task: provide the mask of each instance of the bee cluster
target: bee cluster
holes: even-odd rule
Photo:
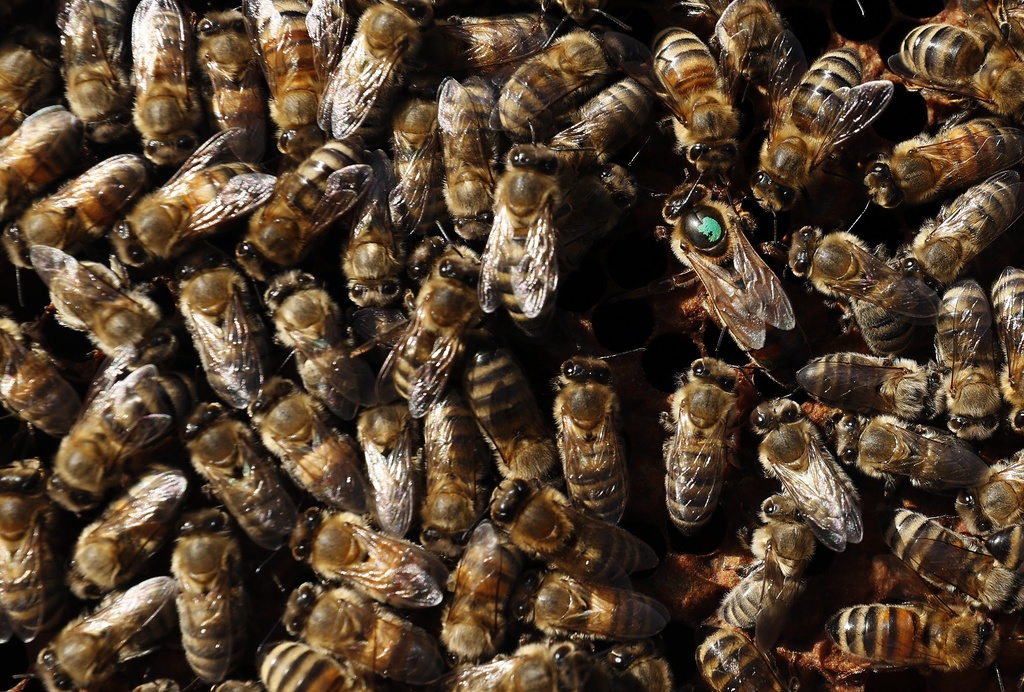
[[[788,689],[796,682],[849,690],[922,681],[941,690],[1024,675],[1016,612],[1024,606],[1024,451],[1024,272],[1015,228],[1024,205],[1024,8],[1014,0],[782,2],[746,0],[540,2],[540,6],[406,0],[245,0],[239,9],[169,0],[71,0],[42,8],[8,0],[0,10],[15,25],[0,45],[0,213],[3,226],[0,402],[14,415],[0,424],[6,451],[0,471],[0,638],[4,660],[22,657],[20,689],[256,689],[663,690],[705,682],[714,689]]]

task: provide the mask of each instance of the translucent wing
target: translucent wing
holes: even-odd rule
[[[609,412],[597,426],[597,434],[594,440],[585,440],[576,432],[577,427],[570,415],[562,413],[561,444],[564,454],[564,468],[566,480],[587,488],[587,497],[591,502],[600,503],[605,498],[622,497],[624,504],[628,478],[625,466],[625,457],[620,438],[615,431],[616,421]],[[591,485],[591,480],[596,473],[603,479],[600,489]],[[620,517],[603,517],[615,523]],[[580,462],[586,458],[585,468]],[[618,510],[620,515],[623,507]]]
[[[398,607],[423,608],[435,606],[441,602],[447,570],[437,557],[414,544],[380,534],[366,527],[348,525],[365,553],[366,559],[354,564],[338,568],[337,573],[362,589],[374,598]]]
[[[505,204],[497,204],[493,226],[488,238],[481,260],[481,270],[478,288],[478,295],[481,307],[485,313],[494,313],[501,303],[502,286],[501,271],[508,261],[508,249],[514,241],[516,228],[510,211]]]
[[[124,57],[124,31],[127,17],[126,2],[122,0],[110,2],[98,2],[94,0],[65,0],[57,17],[57,25],[62,37],[65,72],[68,67],[88,65],[92,68],[101,70],[100,75],[104,82],[110,84],[119,83],[118,71],[113,64]]]
[[[952,337],[942,340],[949,350],[942,348],[938,354],[943,367],[950,369],[952,386],[957,386],[965,369],[974,367],[978,360],[978,351],[986,346],[991,338],[992,314],[986,297],[980,288],[976,291],[959,291],[952,302],[944,300],[941,308],[943,312],[951,313],[953,321],[950,330]]]
[[[407,173],[401,177],[393,189],[389,200],[389,204],[395,224],[400,236],[406,236],[415,232],[420,226],[427,211],[431,205],[431,197],[437,193],[437,186],[441,179],[441,171],[443,164],[440,154],[438,133],[435,129],[424,143],[422,148],[417,150],[407,167]]]
[[[410,414],[415,418],[421,418],[426,415],[427,409],[436,402],[443,393],[453,372],[455,363],[463,351],[461,335],[445,335],[435,340],[430,356],[426,362],[417,368],[412,377],[409,401]]]
[[[232,178],[219,190],[215,198],[195,208],[182,237],[197,237],[246,214],[265,203],[270,197],[276,182],[276,176],[260,173],[243,173]]]
[[[358,447],[351,438],[334,430],[320,415],[311,417],[310,424],[313,430],[311,447],[302,446],[289,456],[293,469],[288,469],[290,473],[308,481],[304,484],[312,494],[332,507],[360,513],[366,511],[367,501],[366,484],[358,464]]]
[[[999,301],[993,301],[999,336],[1003,344],[1007,370],[1010,381],[1015,387],[1019,386],[1024,376],[1024,291],[1014,291]],[[1024,280],[1024,270],[1008,266],[1002,273],[995,284]]]
[[[512,293],[526,318],[534,318],[542,314],[551,304],[555,297],[559,276],[557,258],[557,239],[551,205],[547,203],[528,227],[525,243],[525,255],[511,271],[511,279]]]
[[[323,196],[316,205],[311,216],[313,223],[308,232],[308,237],[314,237],[324,230],[353,208],[363,194],[372,175],[372,167],[364,164],[349,165],[334,172],[328,177]]]
[[[939,222],[927,237],[926,244],[935,236],[948,233],[966,233],[975,237],[977,242],[982,248],[986,246],[1019,218],[1024,208],[1024,186],[1017,171],[1007,170],[992,176],[982,183],[969,189],[953,201],[948,208],[944,208],[938,218]],[[992,204],[1003,202],[992,193],[996,190],[1007,193],[1007,202],[1012,205],[1007,216],[1008,221],[1005,225],[985,222],[991,214]]]
[[[276,99],[285,87],[280,80],[282,76],[289,75],[296,59],[295,52],[306,49],[307,30],[305,22],[296,23],[283,16],[272,0],[242,0],[242,11],[247,20],[247,26],[254,51],[260,60],[271,95]],[[295,4],[308,11],[308,4],[302,0]]]
[[[189,84],[193,55],[191,26],[177,0],[142,0],[137,7],[133,18],[131,43],[132,49],[133,80],[137,91],[146,92],[166,81],[177,84]],[[188,97],[188,88],[174,91]],[[188,111],[190,103],[181,104],[182,111]]]
[[[339,65],[328,84],[320,104],[319,123],[323,130],[330,133],[335,139],[343,140],[357,132],[373,111],[386,86],[392,81],[392,75],[402,60],[405,50],[404,43],[384,57],[377,59],[367,55],[361,38],[357,36],[353,43],[349,45]]]
[[[705,436],[699,439],[691,433],[699,427],[689,422],[690,415],[688,411],[677,422],[666,461],[670,472],[666,477],[667,488],[677,503],[684,504],[700,516],[706,516],[716,506],[722,485],[724,469],[727,458],[727,420],[721,419],[711,428],[705,430]],[[695,445],[697,449],[696,453],[690,451]],[[683,460],[689,460],[685,467]],[[708,487],[710,481],[713,485]]]
[[[890,389],[890,383],[907,375],[907,368],[894,363],[859,363],[850,366],[856,369],[856,377],[847,377],[826,357],[812,360],[797,372],[796,377],[798,384],[819,400],[832,404],[843,404],[851,410],[885,413],[889,413],[891,406],[882,395],[882,391]]]
[[[326,84],[340,62],[343,53],[350,21],[343,0],[313,0],[306,18],[306,27],[313,44],[316,67],[322,84]]]
[[[935,189],[946,189],[970,185],[980,179],[1010,167],[1017,163],[1021,158],[1020,135],[1016,130],[1002,128],[1000,120],[984,119],[972,121],[975,126],[985,122],[991,130],[983,138],[979,138],[980,132],[973,130],[966,135],[949,138],[943,137],[947,132],[940,132],[935,141],[912,149],[907,152],[909,156],[924,159],[924,164],[929,166],[938,174],[934,184]],[[949,157],[959,151],[973,151],[979,148],[978,138],[982,139],[979,145],[987,151],[986,155],[978,154],[976,166],[948,166]],[[1018,142],[1010,141],[1010,137],[1014,137]],[[991,166],[984,166],[987,162]]]
[[[755,618],[755,642],[762,651],[771,651],[786,622],[786,618],[802,587],[798,575],[786,575],[780,564],[775,546],[769,541],[761,573],[761,587],[758,612]]]
[[[778,134],[779,129],[787,120],[789,113],[789,97],[809,68],[798,38],[788,30],[784,30],[776,38],[771,49],[769,59],[769,70],[770,78],[768,88],[771,108],[769,120],[769,140],[773,140]]]
[[[882,114],[891,99],[894,87],[892,83],[886,80],[879,80],[864,83],[851,88],[839,88],[834,95],[843,100],[840,108],[821,108],[811,123],[811,132],[819,135],[813,139],[817,147],[811,151],[811,159],[815,167],[819,166],[845,142],[868,126]]]
[[[299,344],[298,350],[303,356],[299,371],[304,383],[335,415],[344,420],[351,420],[359,407],[371,406],[377,402],[374,372],[364,360],[354,357],[346,346],[333,346],[323,349],[313,348],[308,345]]]
[[[374,444],[366,444],[363,448],[369,480],[375,491],[375,514],[382,529],[396,536],[406,535],[411,524],[415,508],[414,477],[414,437],[412,428],[408,426],[400,432],[393,449],[386,454]]]
[[[882,307],[893,312],[923,323],[932,323],[938,312],[939,297],[926,283],[911,275],[906,275],[894,269],[875,255],[856,245],[847,244],[846,248],[861,268],[861,273],[831,282],[836,290],[851,297]]]
[[[922,434],[917,426],[909,428],[893,425],[887,427],[901,445],[917,453],[902,459],[891,459],[883,468],[915,479],[929,489],[942,490],[977,487],[985,482],[990,474],[990,467],[966,446],[958,442],[954,436],[936,432],[935,436]]]

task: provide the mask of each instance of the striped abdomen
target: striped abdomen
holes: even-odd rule
[[[822,112],[832,111],[841,107],[843,102],[835,93],[840,89],[856,87],[862,81],[862,67],[860,58],[856,51],[850,48],[846,48],[829,52],[816,59],[793,92],[790,101],[790,118],[803,132],[815,131],[813,124],[816,119],[820,121]]]

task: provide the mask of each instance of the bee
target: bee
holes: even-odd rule
[[[428,608],[439,604],[443,596],[442,587],[447,577],[447,570],[437,557],[413,543],[384,535],[370,528],[366,520],[355,514],[344,512],[329,512],[310,509],[302,515],[289,543],[296,560],[307,562],[318,575],[327,580],[347,583],[373,599],[395,607]]]
[[[507,544],[492,524],[484,519],[473,531],[455,570],[449,577],[448,589],[453,595],[442,618],[441,641],[452,655],[459,661],[477,661],[491,657],[502,648],[506,636],[507,618],[506,614],[515,584],[522,568],[522,559],[517,550]]]
[[[342,587],[329,589],[307,582],[294,590],[288,599],[282,619],[289,633],[306,641],[314,650],[346,661],[370,672],[403,683],[414,685],[428,684],[439,679],[445,667],[435,640],[430,634],[386,608],[371,602],[354,590]]]
[[[291,381],[280,377],[274,377],[265,384],[260,395],[250,406],[249,411],[253,424],[266,448],[281,460],[282,466],[296,484],[330,507],[361,512],[366,509],[366,483],[360,470],[360,452],[355,440],[331,427],[323,410],[312,397],[298,389]]]
[[[888,520],[884,533],[884,539],[895,555],[905,562],[927,582],[955,594],[964,596],[973,605],[996,611],[1015,611],[1024,606],[1024,583],[1021,576],[1003,566],[974,543],[921,514],[904,509],[897,509]]]
[[[12,219],[19,215],[41,191],[64,176],[83,154],[83,124],[78,118],[61,106],[50,106],[37,111],[23,121],[15,131],[0,142],[0,220]]]
[[[971,611],[962,612],[922,603],[895,605],[869,604],[852,606],[839,611],[826,623],[826,633],[846,655],[869,662],[873,668],[887,670],[918,667],[940,672],[981,668],[993,662],[999,643],[994,623],[983,614]]]
[[[375,380],[374,373],[364,361],[353,356],[347,343],[338,305],[311,275],[292,270],[277,276],[270,284],[265,295],[265,301],[276,327],[278,340],[286,346],[295,349],[299,373],[305,388],[339,418],[350,421],[355,415],[358,407],[376,404]]]
[[[260,172],[254,164],[221,161],[246,135],[240,129],[217,133],[193,153],[176,174],[163,186],[139,200],[127,217],[115,229],[110,239],[121,261],[131,266],[148,265],[176,258],[200,239],[211,234],[223,225],[246,214],[266,202],[274,187],[275,177]]]
[[[558,445],[568,494],[576,507],[602,520],[615,524],[622,516],[628,495],[628,478],[625,453],[621,436],[622,425],[618,398],[611,382],[611,370],[605,362],[596,358],[577,356],[564,361],[555,384],[554,418],[558,429]]]
[[[1004,357],[1004,363],[1000,369],[999,378],[1000,389],[1004,400],[1011,406],[1007,418],[1010,428],[1018,434],[1024,434],[1024,321],[1024,271],[1013,267],[1007,267],[999,276],[992,288],[991,299],[997,333]]]
[[[135,154],[122,154],[102,161],[52,194],[34,203],[4,231],[2,240],[11,260],[16,266],[31,268],[30,250],[33,245],[45,245],[73,254],[104,237],[114,224],[150,184],[150,172],[143,158]]]
[[[62,70],[66,87],[66,96],[70,109],[84,124],[85,137],[100,144],[108,144],[125,138],[132,130],[132,103],[134,95],[129,75],[130,62],[125,47],[125,41],[129,4],[126,0],[65,0],[57,16],[57,26],[61,35],[62,55]]]
[[[420,514],[421,522],[420,542],[428,549],[445,557],[456,558],[463,552],[462,544],[477,521],[486,511],[492,489],[489,478],[491,453],[461,392],[459,387],[451,387],[439,401],[426,412],[423,425],[423,454],[426,476],[426,485]]]
[[[990,473],[989,466],[954,436],[928,426],[907,424],[892,416],[882,415],[868,418],[845,414],[836,425],[836,448],[839,459],[846,463],[855,463],[860,470],[870,477],[884,479],[890,484],[894,476],[908,477],[913,484],[932,492],[975,487],[986,482]]]
[[[751,416],[751,424],[755,433],[763,437],[758,449],[759,459],[767,476],[777,478],[807,521],[812,532],[826,547],[838,552],[844,551],[847,543],[859,543],[863,536],[863,525],[857,492],[850,479],[837,464],[825,446],[817,429],[801,412],[797,404],[787,399],[776,399],[758,404]]]
[[[302,692],[313,689],[334,692],[369,689],[367,683],[350,668],[348,664],[318,653],[308,646],[300,642],[285,641],[269,645],[260,663],[259,670],[260,679],[268,692]]]
[[[686,535],[693,535],[709,521],[718,503],[726,462],[735,463],[735,446],[730,436],[737,423],[736,392],[736,370],[724,362],[713,358],[703,358],[693,362],[687,375],[681,379],[672,399],[672,411],[662,417],[662,424],[670,435],[662,447],[666,468],[665,485],[669,517],[677,530]]]
[[[659,653],[652,639],[615,645],[604,656],[604,663],[613,681],[614,688],[628,692],[670,692],[673,688],[673,674],[667,660]]]
[[[480,305],[484,312],[494,313],[501,305],[508,311],[516,325],[533,337],[543,332],[554,313],[554,302],[559,278],[558,263],[558,230],[555,224],[555,213],[562,204],[565,171],[557,152],[549,148],[535,145],[516,145],[508,152],[506,172],[499,178],[495,192],[494,223],[482,256],[478,292]]]
[[[960,438],[978,440],[989,438],[995,432],[1002,407],[992,331],[992,313],[986,294],[976,280],[965,280],[954,285],[944,293],[937,320],[936,349],[939,366],[942,370],[949,429]]]
[[[228,510],[245,533],[259,546],[269,550],[276,550],[284,544],[296,525],[297,513],[291,498],[282,486],[275,468],[258,447],[250,428],[229,414],[222,405],[205,403],[198,406],[186,424],[183,434],[193,467],[208,484],[212,493]]]
[[[441,85],[438,96],[438,121],[445,171],[444,195],[456,234],[468,241],[482,240],[490,231],[493,221],[494,192],[499,174],[496,165],[498,143],[489,127],[489,118],[496,102],[496,94],[490,82],[476,75],[460,82],[448,77]]]
[[[186,658],[191,668],[204,683],[220,682],[240,663],[245,650],[248,609],[245,586],[243,582],[241,546],[229,529],[227,516],[219,510],[206,509],[189,513],[183,518],[171,562],[171,570],[179,586],[176,604]]]
[[[659,560],[651,548],[625,530],[574,510],[566,497],[550,486],[543,486],[539,480],[505,479],[493,493],[490,515],[493,522],[507,532],[513,543],[526,553],[578,579],[603,583],[624,583],[628,573],[654,567]]]
[[[971,534],[983,534],[1018,523],[1024,523],[1024,506],[1019,499],[1024,496],[1024,452],[1018,452],[1008,459],[1001,460],[990,467],[990,474],[986,481],[973,488],[962,491],[956,499],[956,509]]]
[[[766,89],[771,88],[776,56],[791,54],[798,39],[786,27],[783,19],[771,0],[732,0],[720,13],[715,26],[714,41],[718,45],[721,68],[726,81],[734,90],[741,79]]]
[[[480,428],[493,451],[499,472],[506,478],[544,478],[557,462],[558,453],[525,374],[508,349],[496,347],[492,344],[482,344],[469,360],[464,373],[463,392]]]
[[[470,692],[483,689],[500,689],[512,692],[559,692],[563,690],[581,690],[593,667],[591,657],[578,645],[569,641],[555,641],[548,643],[531,643],[522,645],[510,655],[498,657],[489,662],[457,669],[450,680],[450,691],[455,692]]]
[[[78,538],[72,555],[68,583],[73,594],[82,599],[97,598],[128,583],[147,566],[147,562],[164,545],[186,494],[188,481],[183,471],[156,465],[143,473],[118,497],[113,500],[96,520],[84,529]]]
[[[249,681],[227,680],[211,688],[211,692],[265,692],[265,689],[260,681]],[[297,646],[304,646],[300,644]]]
[[[511,611],[519,622],[532,626],[549,636],[567,636],[580,635],[616,641],[641,639],[653,636],[662,630],[670,620],[669,613],[659,601],[629,589],[613,587],[581,581],[557,571],[551,571],[543,574],[529,573],[522,578],[512,600]]]
[[[951,122],[934,135],[923,134],[898,144],[889,155],[882,155],[869,167],[864,179],[870,200],[882,207],[891,208],[904,202],[917,205],[934,200],[952,190],[966,188],[1016,164],[1024,157],[1024,131],[1004,125],[1001,120],[994,118],[978,118],[972,120]]]
[[[503,131],[514,142],[542,141],[555,133],[563,117],[601,87],[611,70],[599,41],[586,31],[574,31],[554,41],[551,45],[528,57],[506,82],[499,96],[490,120],[490,127]]]
[[[1024,534],[1024,524],[1015,524],[990,534],[984,541],[985,549],[1004,566],[1019,573],[1024,565]]]
[[[357,422],[357,438],[365,456],[367,472],[372,492],[372,504],[378,525],[386,532],[396,536],[404,536],[411,526],[421,485],[420,475],[420,456],[416,446],[417,431],[404,403],[375,406],[362,413]]]
[[[922,365],[910,359],[868,355],[852,352],[830,354],[812,360],[796,375],[799,385],[820,401],[845,410],[871,414],[894,415],[906,420],[929,418],[942,411],[945,401],[939,395],[939,379],[933,362]]]
[[[0,642],[6,642],[12,630],[24,643],[32,642],[38,635],[53,629],[62,622],[66,601],[62,560],[53,547],[57,529],[57,512],[46,495],[46,484],[49,473],[37,458],[12,462],[0,469],[0,617],[9,629],[0,628]]]
[[[234,408],[245,409],[256,399],[264,383],[264,376],[269,360],[269,345],[263,323],[253,308],[254,301],[246,279],[217,253],[204,253],[195,260],[182,264],[178,271],[179,285],[178,304],[211,387],[218,396]]]
[[[433,21],[433,6],[422,0],[389,0],[368,7],[360,18],[354,37],[345,50],[326,84],[320,104],[318,119],[321,128],[340,141],[352,137],[368,138],[378,133],[398,91],[410,61],[416,56],[423,41],[422,33]]]
[[[541,13],[516,13],[487,17],[450,17],[436,22],[426,34],[420,57],[431,62],[436,54],[436,62],[447,66],[448,73],[469,73],[477,75],[489,75],[500,83],[508,71],[514,71],[517,64],[537,53],[549,45],[557,27],[550,17]]]
[[[711,689],[717,692],[724,692],[732,690],[759,690],[775,692],[787,692],[790,688],[782,682],[769,655],[759,648],[741,629],[718,625],[702,627],[701,635],[702,639],[696,649],[695,658],[698,671]]]
[[[567,214],[559,223],[560,267],[570,272],[579,268],[586,254],[592,246],[605,237],[617,226],[636,203],[638,198],[638,185],[628,169],[618,164],[612,163],[592,169],[588,173],[579,177],[566,193],[561,213]]]
[[[406,275],[417,288],[421,287],[423,282],[430,274],[438,260],[445,252],[449,244],[442,236],[426,236],[415,245],[409,253],[406,263]]]
[[[176,166],[184,162],[199,144],[197,132],[203,118],[202,103],[194,83],[193,66],[195,54],[191,24],[177,0],[142,0],[136,8],[132,24],[131,43],[133,60],[132,79],[136,92],[133,122],[142,136],[143,152],[149,160],[160,166]]]
[[[295,169],[285,172],[278,178],[270,199],[251,216],[245,241],[240,243],[236,251],[239,263],[254,278],[265,281],[275,268],[288,268],[298,264],[327,229],[356,205],[371,176],[371,166],[357,163],[362,157],[362,146],[332,141],[317,149]]]
[[[180,692],[180,687],[177,682],[170,679],[159,679],[154,681],[141,684],[133,688],[132,692]]]
[[[442,157],[438,121],[439,106],[437,101],[411,97],[397,105],[392,119],[393,143],[395,173],[398,179],[390,198],[391,215],[401,238],[414,233],[424,234],[440,220],[445,210],[443,187],[444,166]]]
[[[194,404],[195,393],[191,382],[178,375],[160,373],[152,363],[139,368],[121,378],[123,368],[116,359],[93,383],[79,417],[62,441],[54,458],[54,472],[49,482],[50,497],[69,511],[80,512],[95,508],[110,489],[120,484],[126,459],[150,447],[190,412]]]
[[[30,26],[17,26],[9,31],[6,38],[0,45],[0,73],[3,77],[0,81],[0,137],[5,137],[12,133],[21,122],[55,91],[58,83],[58,66],[60,55],[59,43],[56,37]]]
[[[34,669],[49,692],[82,688],[102,689],[102,684],[116,673],[121,663],[149,653],[160,639],[174,628],[175,620],[173,601],[177,589],[173,578],[164,576],[144,581],[127,590],[110,594],[93,612],[71,620],[39,654]]]
[[[1017,171],[1003,171],[972,187],[955,199],[945,204],[938,216],[925,222],[913,240],[910,252],[923,272],[943,285],[951,284],[961,273],[963,268],[1005,231],[1024,212],[1024,186]]]

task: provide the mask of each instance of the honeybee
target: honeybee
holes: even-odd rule
[[[122,368],[116,359],[92,384],[90,394],[77,421],[63,439],[54,459],[54,473],[49,482],[50,497],[70,511],[81,512],[96,507],[109,490],[120,483],[124,464],[128,458],[151,446],[192,410],[195,394],[191,382],[178,375],[161,373],[151,364],[138,368],[119,380]]]
[[[1000,275],[992,287],[991,298],[997,334],[1004,357],[1004,363],[1000,370],[999,383],[1003,398],[1011,406],[1007,418],[1010,428],[1018,434],[1024,434],[1024,271],[1013,267],[1007,267]]]
[[[361,145],[331,141],[318,148],[294,170],[287,171],[279,177],[269,201],[250,217],[247,238],[239,244],[236,253],[240,264],[254,278],[265,281],[274,264],[278,268],[289,268],[300,262],[328,228],[356,205],[371,176],[371,167],[358,163],[362,156]]]
[[[985,549],[1004,566],[1019,573],[1024,562],[1024,524],[1015,524],[993,533],[984,540]]]
[[[371,602],[354,590],[342,587],[329,589],[307,582],[294,590],[288,599],[282,619],[289,633],[306,641],[313,649],[349,662],[367,671],[396,681],[413,685],[429,684],[440,677],[445,667],[434,638],[425,631],[384,607]]]
[[[979,183],[994,174],[1018,163],[1024,156],[1024,131],[1004,125],[1001,120],[993,118],[979,118],[971,120],[951,122],[934,135],[923,134],[898,144],[890,155],[881,155],[868,169],[865,178],[869,198],[876,204],[890,209],[904,202],[915,205],[931,201],[955,189],[960,189]]]
[[[268,692],[302,692],[315,689],[335,692],[370,689],[368,684],[350,668],[348,664],[318,653],[304,643],[286,641],[270,645],[260,663],[259,670],[260,679]]]
[[[455,571],[449,576],[448,589],[453,596],[442,618],[441,640],[450,653],[459,661],[476,661],[493,656],[503,645],[506,633],[507,619],[506,613],[515,583],[522,568],[522,559],[517,550],[508,545],[489,521],[483,520],[473,531]]]
[[[599,41],[586,31],[574,31],[556,40],[549,46],[526,59],[505,84],[500,94],[490,120],[491,128],[503,131],[514,142],[543,141],[556,132],[561,118],[599,88],[611,71]]]
[[[200,147],[165,185],[141,199],[111,236],[111,242],[121,261],[134,267],[175,259],[198,240],[214,232],[222,225],[246,214],[266,202],[274,188],[275,177],[260,172],[257,166],[247,163],[221,161],[247,136],[241,130],[231,130],[218,133]]]
[[[961,492],[956,499],[956,509],[971,534],[986,534],[997,529],[1024,522],[1024,507],[1019,498],[1024,497],[1024,452],[1018,452],[1008,459],[1001,460],[989,468],[991,472],[987,480],[976,487]]]
[[[980,668],[992,663],[999,645],[994,623],[981,613],[970,611],[961,612],[922,603],[895,605],[869,604],[852,606],[839,611],[826,623],[826,631],[834,643],[846,654],[869,662],[873,668],[887,670],[918,667],[940,672]]]
[[[451,387],[424,417],[423,429],[426,484],[420,517],[421,525],[420,541],[426,548],[445,557],[456,558],[462,553],[464,541],[479,518],[485,513],[492,489],[489,478],[491,453],[459,388]]]
[[[475,351],[465,369],[463,387],[467,402],[482,432],[493,450],[499,472],[506,478],[544,478],[557,462],[558,453],[525,374],[508,349],[496,347],[492,344],[483,344]]]
[[[535,627],[548,636],[566,636],[579,635],[616,641],[641,639],[653,636],[662,630],[670,620],[669,613],[661,603],[654,599],[626,588],[618,588],[581,581],[557,571],[551,571],[544,574],[530,573],[522,578],[512,600],[511,611],[519,622]]]
[[[38,655],[35,671],[50,692],[82,688],[101,689],[104,682],[116,673],[121,663],[152,651],[154,644],[174,628],[175,620],[173,601],[177,589],[173,578],[164,576],[146,580],[127,590],[110,594],[92,613],[81,616],[68,623]]]
[[[703,628],[701,634],[703,638],[696,648],[695,657],[698,670],[711,689],[717,692],[725,692],[733,690],[760,690],[774,692],[787,692],[790,688],[782,682],[769,655],[763,651],[740,629],[727,626],[708,626]]]
[[[3,77],[0,81],[0,138],[11,134],[27,115],[35,110],[37,105],[51,95],[58,83],[59,44],[57,38],[30,26],[19,26],[10,30],[0,47],[0,73]]]
[[[294,529],[297,519],[297,513],[291,498],[283,488],[275,468],[260,450],[249,427],[229,414],[222,405],[205,403],[197,407],[185,426],[184,436],[193,467],[208,484],[212,493],[228,510],[245,533],[258,545],[269,550],[276,550],[283,545]]]
[[[449,77],[441,85],[438,96],[438,123],[445,167],[444,194],[455,232],[468,242],[482,239],[490,232],[493,221],[493,209],[494,193],[499,173],[496,168],[497,144],[488,124],[496,99],[496,93],[488,81],[479,76],[467,78],[461,83]]]
[[[673,688],[673,674],[667,660],[661,655],[653,641],[647,640],[615,645],[604,656],[604,663],[613,681],[614,688],[628,692],[670,692]]]
[[[295,349],[299,374],[306,389],[339,418],[350,421],[355,415],[358,407],[376,404],[375,379],[373,371],[364,361],[353,356],[347,342],[338,305],[311,275],[292,270],[277,276],[270,284],[265,294],[265,302],[276,327],[278,340],[286,346]]]
[[[404,536],[408,531],[414,515],[421,486],[420,456],[416,446],[416,430],[405,403],[375,406],[362,413],[357,422],[357,438],[365,456],[367,472],[372,492],[372,504],[378,525],[386,532],[396,536]]]
[[[798,39],[785,27],[785,23],[771,0],[732,0],[720,13],[715,27],[714,40],[718,45],[722,70],[727,82],[734,89],[741,78],[752,84],[770,89],[775,56],[789,54]]]
[[[557,27],[551,18],[541,13],[522,13],[483,17],[450,17],[436,22],[426,34],[420,57],[431,61],[436,53],[438,62],[447,66],[449,73],[467,73],[488,75],[500,82],[504,72],[548,46]]]
[[[513,543],[523,551],[576,578],[603,583],[624,583],[628,573],[653,567],[658,563],[657,556],[645,543],[624,530],[574,510],[566,497],[550,486],[543,486],[538,479],[505,479],[493,493],[490,515],[493,522],[507,532]]]
[[[758,448],[759,459],[767,476],[777,478],[807,521],[815,536],[827,547],[838,552],[844,551],[847,543],[859,543],[863,536],[863,525],[857,492],[851,480],[837,464],[825,446],[817,429],[801,412],[797,404],[787,399],[774,399],[758,405],[750,417],[754,432],[764,437]]]
[[[411,98],[397,105],[392,121],[394,161],[395,172],[398,179],[390,197],[391,214],[400,236],[404,237],[414,233],[424,234],[440,220],[445,210],[445,201],[443,193],[443,178],[444,170],[438,124],[439,108],[437,101]]]
[[[157,465],[143,473],[118,497],[113,500],[96,520],[84,529],[78,538],[72,555],[68,583],[73,594],[82,599],[96,598],[128,583],[147,566],[147,562],[165,543],[187,490],[188,480],[182,471]]]
[[[199,144],[197,131],[202,121],[202,103],[194,83],[193,69],[194,51],[191,24],[177,0],[142,0],[136,8],[132,24],[132,79],[136,93],[133,121],[142,136],[143,152],[148,159],[161,166],[176,166],[184,162]]]
[[[686,535],[694,534],[709,521],[717,505],[722,485],[725,462],[735,463],[735,447],[730,433],[737,425],[736,391],[736,370],[724,362],[713,358],[703,358],[693,362],[687,375],[681,378],[677,389],[672,398],[672,411],[662,417],[662,424],[671,435],[662,446],[666,469],[665,484],[669,517],[677,530]]]
[[[212,687],[210,692],[265,692],[266,689],[260,681],[250,681],[228,680]],[[275,663],[270,665],[277,665]]]
[[[57,514],[45,492],[48,473],[37,458],[16,461],[0,469],[0,618],[6,626],[0,626],[0,642],[6,642],[12,631],[24,642],[31,642],[40,634],[51,630],[62,621],[66,598],[63,582],[62,561],[56,553],[53,540],[57,530]]]
[[[431,553],[410,542],[387,536],[371,529],[365,519],[355,514],[344,512],[328,512],[311,509],[302,514],[289,544],[296,559],[307,562],[318,575],[327,580],[345,582],[377,601],[397,607],[426,608],[439,604],[443,596],[442,587],[447,577],[447,570],[439,559]]]
[[[892,416],[880,415],[870,419],[846,414],[836,423],[836,448],[839,459],[846,463],[856,463],[858,468],[870,477],[884,479],[890,484],[894,475],[908,477],[913,484],[933,492],[975,487],[986,482],[990,473],[989,466],[954,436],[928,426],[907,424]]]
[[[483,689],[500,689],[512,692],[559,692],[563,690],[580,690],[591,673],[593,665],[590,655],[576,644],[569,641],[555,641],[548,643],[535,643],[523,644],[512,654],[496,658],[489,662],[457,669],[448,682],[452,692],[470,692]]]
[[[558,431],[558,445],[568,494],[575,506],[602,520],[615,524],[622,516],[628,495],[628,479],[625,454],[621,437],[621,422],[618,398],[611,382],[611,370],[602,359],[576,356],[563,363],[555,385],[554,417]]]
[[[558,230],[555,225],[555,213],[562,204],[565,171],[557,152],[549,148],[535,145],[516,145],[508,152],[506,172],[499,178],[495,192],[494,223],[482,256],[478,292],[480,305],[484,312],[494,313],[501,305],[508,311],[516,325],[529,335],[537,335],[544,331],[553,315],[558,281]]]
[[[50,106],[37,111],[23,121],[15,131],[0,142],[0,221],[13,218],[20,214],[41,191],[62,177],[76,163],[83,153],[83,124],[78,118],[61,106]]]
[[[245,585],[242,580],[242,558],[240,545],[229,529],[227,515],[218,510],[206,509],[189,513],[183,518],[171,562],[171,570],[179,586],[176,603],[186,660],[202,682],[211,683],[220,681],[239,664],[245,651],[246,625],[248,614]]]
[[[352,137],[369,138],[378,132],[396,96],[410,60],[416,56],[422,42],[422,32],[433,21],[433,6],[422,0],[388,0],[368,7],[360,18],[354,37],[345,50],[326,84],[320,104],[318,119],[321,128],[340,141]]]
[[[141,684],[133,688],[132,692],[180,692],[180,687],[177,682],[170,679],[159,679],[154,681]]]
[[[996,431],[1002,406],[993,340],[992,315],[987,296],[976,280],[966,280],[956,284],[944,293],[937,320],[936,351],[939,366],[942,370],[949,429],[962,439],[980,440],[989,438]]]
[[[449,244],[442,236],[425,236],[411,249],[406,262],[406,273],[408,277],[417,288],[421,286],[424,280],[428,277],[437,261],[445,252]]]
[[[114,223],[150,184],[150,172],[143,158],[135,154],[122,154],[102,161],[52,194],[36,202],[5,230],[2,240],[11,260],[16,266],[31,268],[30,250],[33,245],[45,245],[73,254],[103,237]]]
[[[891,414],[906,420],[929,418],[942,410],[945,401],[939,395],[939,379],[933,363],[921,364],[909,359],[867,355],[853,352],[828,354],[812,360],[796,374],[798,384],[820,401],[837,408],[871,414]]]

